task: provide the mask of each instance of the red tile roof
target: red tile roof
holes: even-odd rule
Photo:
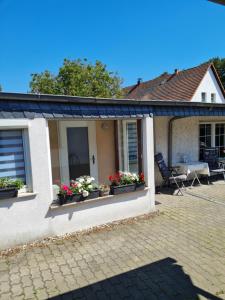
[[[196,91],[202,80],[209,68],[212,68],[213,72],[224,95],[225,95],[224,89],[215,68],[212,63],[205,63],[196,67],[181,71],[178,71],[172,74],[165,73],[154,79],[131,86],[125,88],[124,90],[126,98],[136,99],[155,100],[181,100],[190,101],[194,95]]]

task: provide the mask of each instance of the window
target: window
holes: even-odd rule
[[[213,123],[204,124],[200,124],[199,127],[199,155],[200,161],[203,157],[203,149],[206,147],[215,147],[218,149],[218,153],[219,157],[225,157],[225,123],[217,123],[211,122]]]
[[[200,160],[203,159],[203,149],[206,147],[211,147],[212,131],[211,124],[200,124],[199,129],[199,156]]]
[[[7,177],[14,179],[19,178],[23,180],[25,184],[26,182],[25,163],[24,154],[23,131],[24,130],[0,130],[0,178]]]
[[[215,93],[211,93],[211,103],[215,103],[216,101],[216,94]]]
[[[127,171],[137,173],[139,172],[138,159],[138,139],[137,126],[137,122],[135,121],[120,121],[119,124],[119,155],[120,159],[119,163],[121,172],[122,171]]]
[[[224,157],[225,155],[225,124],[216,124],[215,127],[215,147],[218,149],[219,157]]]
[[[202,92],[201,95],[201,100],[202,102],[206,102],[207,98],[207,94],[204,92]]]

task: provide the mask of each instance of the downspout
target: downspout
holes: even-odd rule
[[[169,120],[168,131],[168,166],[171,167],[172,167],[172,156],[173,150],[172,152],[173,148],[173,122],[179,119],[187,118],[186,116],[184,117],[174,117]],[[188,117],[190,117],[189,115]]]

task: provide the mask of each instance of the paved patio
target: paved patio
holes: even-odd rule
[[[62,241],[52,242],[48,246],[25,250],[7,258],[0,258],[0,299],[127,299],[178,299],[182,300],[203,299],[225,299],[225,205],[212,202],[189,195],[182,197],[167,195],[157,195],[158,208],[162,213],[158,216],[127,224],[122,224],[110,230],[105,230]],[[202,187],[191,190],[196,193],[203,189],[207,189],[207,196],[209,187]],[[225,195],[225,185],[220,184],[220,194]],[[218,192],[218,184],[210,187]]]

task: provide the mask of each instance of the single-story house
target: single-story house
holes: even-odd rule
[[[225,91],[213,63],[206,63],[193,68],[181,71],[177,70],[172,74],[165,73],[154,79],[144,82],[138,81],[138,83],[125,89],[126,93],[126,98],[137,99],[141,101],[148,100],[149,102],[156,99],[162,101],[167,102],[169,106],[173,103],[173,108],[176,112],[176,107],[179,102],[187,102],[194,106],[198,103],[205,105],[212,104],[213,109],[213,113],[199,114],[191,114],[177,115],[176,113],[168,114],[166,111],[164,115],[154,115],[154,149],[155,153],[161,152],[169,166],[174,166],[184,157],[190,161],[198,161],[202,159],[202,150],[204,146],[211,147],[217,147],[221,158],[225,156],[225,119],[223,114],[218,105],[217,112],[215,112],[215,104],[225,104]],[[156,185],[160,185],[162,181],[160,173],[156,165],[155,168],[155,177]]]
[[[156,80],[162,83],[145,88],[151,92],[157,91],[156,95],[130,99],[131,93],[127,99],[107,99],[46,95],[7,93],[0,93],[0,177],[22,178],[25,184],[18,197],[0,200],[0,249],[2,249],[49,236],[59,235],[85,229],[102,224],[155,211],[155,187],[160,179],[154,163],[154,154],[161,151],[171,166],[178,159],[180,154],[188,154],[192,160],[198,160],[201,153],[200,142],[224,148],[225,107],[223,87],[212,65],[203,65],[193,70],[177,72],[171,78],[166,75],[164,79]],[[59,206],[53,202],[57,199],[56,184],[63,183],[68,184],[71,179],[87,174],[93,176],[98,184],[108,183],[108,176],[119,170],[138,173],[143,172],[145,176],[146,188],[128,193],[97,198],[82,202],[71,203]],[[189,88],[196,92],[187,99],[177,92],[179,87],[188,95]],[[159,92],[161,86],[170,93],[166,100]],[[137,92],[138,86],[132,90]],[[138,83],[141,87],[145,83]],[[157,95],[158,99],[153,100]]]

